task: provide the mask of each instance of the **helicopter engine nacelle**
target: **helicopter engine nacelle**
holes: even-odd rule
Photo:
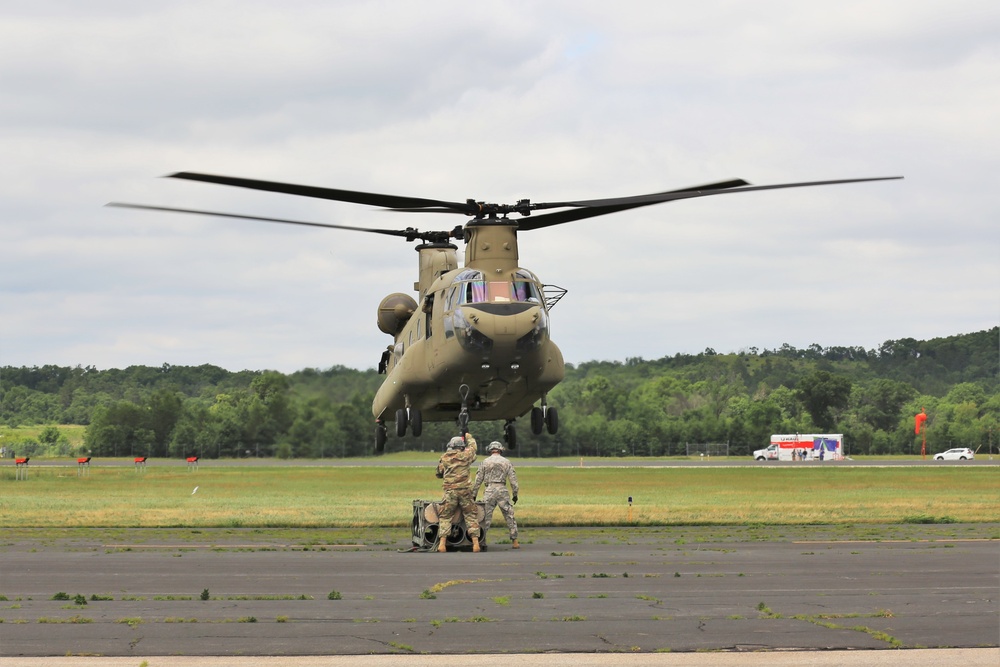
[[[401,332],[405,325],[417,308],[417,303],[411,296],[401,293],[394,293],[384,298],[379,305],[377,323],[380,330],[384,333],[394,336]]]

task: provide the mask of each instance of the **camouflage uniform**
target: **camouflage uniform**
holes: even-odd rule
[[[511,495],[516,499],[519,488],[516,473],[514,467],[510,461],[497,452],[487,457],[480,466],[477,473],[471,495],[474,500],[481,485],[485,484],[484,494],[485,508],[485,515],[483,523],[484,530],[488,531],[492,521],[492,516],[495,508],[499,508],[506,522],[511,540],[516,541],[518,537],[518,531],[514,513],[514,507],[511,503]],[[512,494],[508,495],[507,485],[509,480]]]
[[[438,536],[442,537],[447,536],[451,529],[452,519],[460,506],[471,538],[474,535],[478,537],[480,528],[474,496],[470,493],[470,467],[477,455],[477,444],[472,435],[468,434],[465,439],[466,445],[465,449],[448,450],[441,456],[437,468],[437,475],[443,479],[444,498],[438,510],[439,523]]]

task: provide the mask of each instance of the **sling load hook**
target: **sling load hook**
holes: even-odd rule
[[[469,418],[467,401],[470,390],[469,386],[463,383],[459,388],[459,392],[462,399],[460,413],[458,418],[460,431],[463,437],[468,431]]]

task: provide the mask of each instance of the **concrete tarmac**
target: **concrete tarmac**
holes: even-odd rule
[[[505,664],[562,664],[555,657],[575,653],[572,665],[587,666],[589,657],[603,657],[601,664],[735,664],[702,662],[703,654],[741,655],[739,664],[756,665],[754,656],[766,651],[769,664],[841,664],[872,652],[861,664],[899,664],[891,656],[906,655],[906,664],[997,664],[1000,629],[1000,524],[890,526],[586,528],[525,529],[520,550],[515,550],[494,530],[487,552],[413,553],[406,529],[360,529],[344,540],[344,531],[278,531],[239,529],[16,530],[6,535],[0,548],[0,666],[150,664],[148,665],[339,664],[334,657],[376,655],[387,661],[350,664],[412,664],[429,655],[505,654]],[[269,661],[238,662],[247,656],[270,656]],[[779,662],[791,650],[800,660]],[[842,660],[822,662],[834,653]]]

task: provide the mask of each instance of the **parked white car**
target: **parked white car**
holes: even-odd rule
[[[968,448],[953,448],[941,453],[939,453],[934,455],[934,460],[970,460],[974,459],[974,452]]]

